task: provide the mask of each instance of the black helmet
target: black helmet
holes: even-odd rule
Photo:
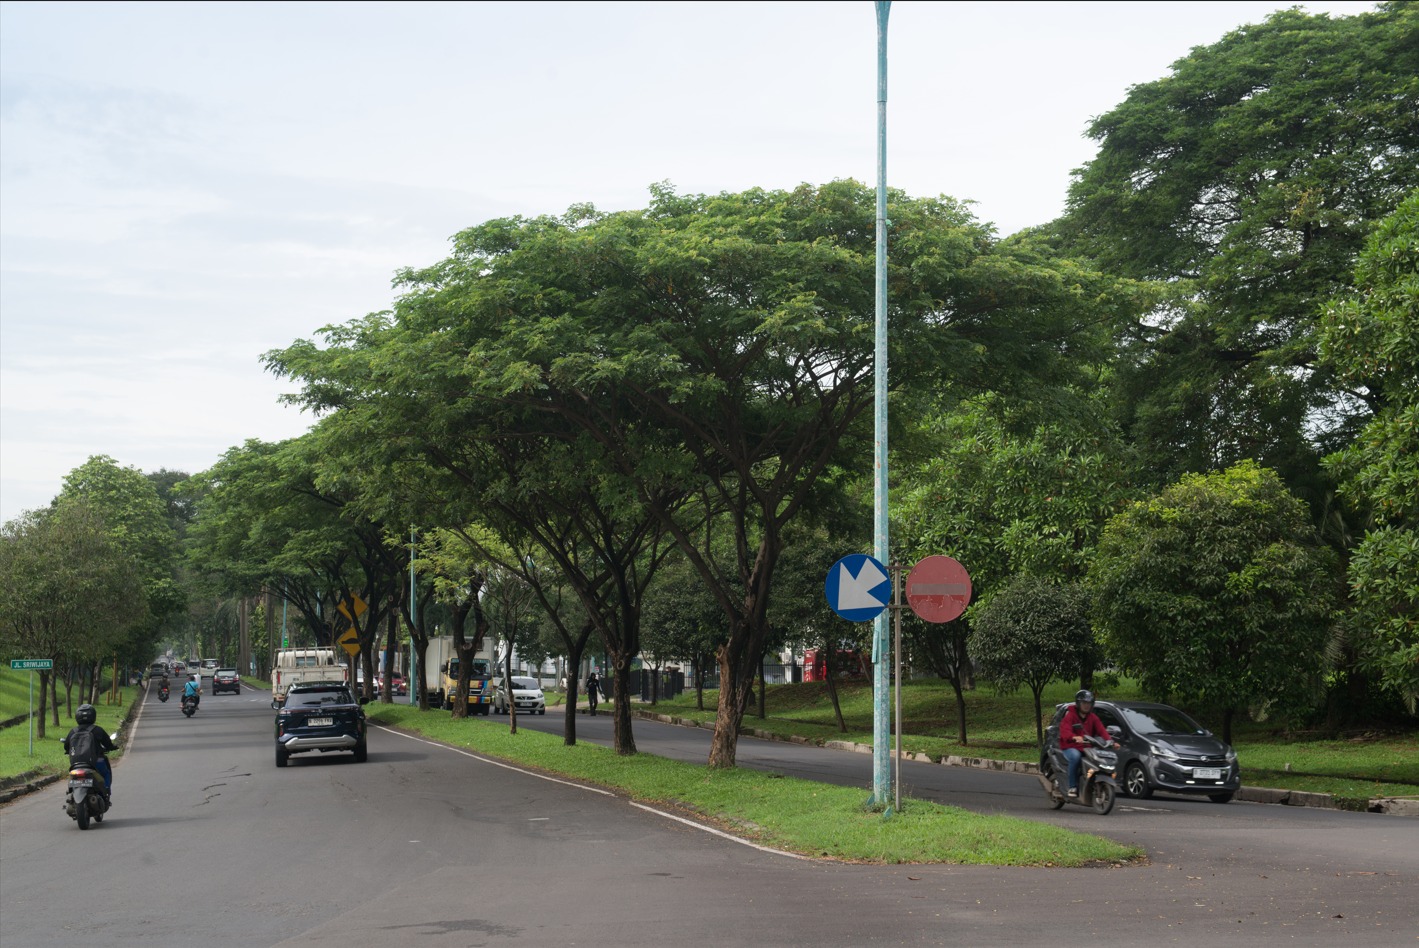
[[[1093,704],[1095,700],[1093,693],[1086,689],[1080,689],[1075,696],[1076,709],[1085,702]]]
[[[94,724],[96,720],[96,710],[92,704],[84,703],[79,706],[75,713],[75,719],[79,725],[85,726]]]

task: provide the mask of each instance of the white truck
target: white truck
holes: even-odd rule
[[[451,709],[460,673],[458,653],[454,646],[452,636],[438,636],[430,639],[426,654],[427,673],[423,678],[430,686],[430,704]],[[492,704],[492,680],[496,672],[496,663],[493,653],[480,647],[472,659],[469,682],[468,703],[470,714],[488,714]]]
[[[287,690],[294,684],[316,681],[348,681],[348,668],[338,663],[334,648],[306,648],[277,649],[272,671],[272,708],[278,708],[283,704]]]

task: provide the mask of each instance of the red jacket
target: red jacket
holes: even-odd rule
[[[1083,726],[1082,734],[1095,736],[1112,743],[1114,738],[1109,734],[1099,718],[1092,710],[1082,717],[1079,715],[1077,705],[1071,705],[1060,723],[1059,741],[1061,749],[1081,749],[1089,743],[1074,732],[1073,725],[1080,722]]]

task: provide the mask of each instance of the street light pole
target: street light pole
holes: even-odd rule
[[[876,0],[877,36],[877,136],[878,170],[876,205],[876,268],[875,437],[875,484],[874,488],[875,556],[881,564],[890,564],[888,499],[887,356],[887,231],[886,134],[887,70],[887,34],[890,0]],[[874,621],[873,654],[874,671],[873,782],[873,804],[890,810],[891,779],[889,758],[890,726],[889,698],[890,694],[890,610],[884,610]]]

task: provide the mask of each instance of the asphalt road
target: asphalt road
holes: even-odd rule
[[[816,863],[745,846],[592,788],[547,779],[389,730],[371,731],[369,762],[355,765],[349,755],[297,756],[286,770],[275,769],[268,698],[246,690],[240,696],[206,696],[196,718],[184,720],[175,703],[146,705],[115,773],[115,807],[103,824],[82,833],[62,812],[62,783],[0,808],[0,944],[7,948],[58,945],[422,946],[540,945],[1017,945],[1027,941],[1085,940],[1100,944],[1414,944],[1419,937],[1419,822],[1404,818],[1184,801],[1118,809],[1110,818],[1073,808],[1053,814],[1031,778],[918,765],[905,781],[924,795],[939,776],[958,805],[1023,814],[1142,843],[1154,857],[1148,866],[1106,870],[1059,870],[924,866],[884,867]],[[836,764],[871,768],[866,756],[743,740],[741,763],[833,778]],[[636,740],[644,751],[693,748],[709,734],[637,721]],[[579,719],[582,739],[609,739],[609,718]],[[560,728],[556,713],[519,723]]]

